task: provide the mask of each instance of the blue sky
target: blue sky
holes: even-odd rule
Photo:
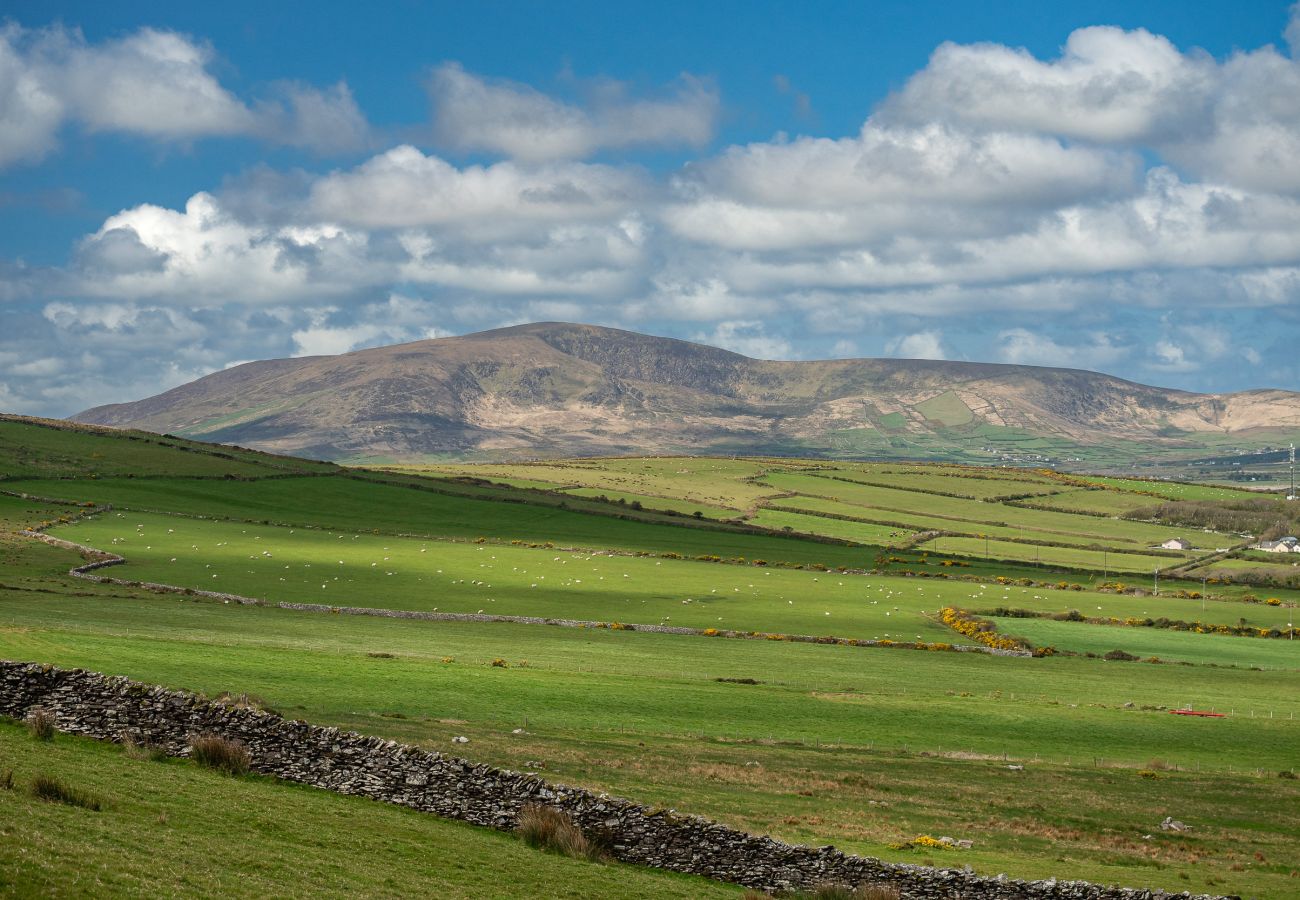
[[[772,359],[892,355],[1076,366],[1194,391],[1300,386],[1300,31],[1300,16],[1288,2],[904,3],[388,3],[360,13],[353,4],[106,4],[10,1],[0,47],[0,409],[51,415],[142,397],[247,359],[326,353],[546,319],[586,321],[693,339]]]

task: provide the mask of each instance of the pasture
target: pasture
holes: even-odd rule
[[[948,605],[991,616],[1000,609],[1283,627],[1295,616],[1295,592],[1267,590],[1279,603],[1247,602],[1245,588],[1211,585],[1209,599],[1169,596],[1201,582],[1163,582],[1161,597],[1102,591],[1090,552],[1144,559],[1161,526],[1094,514],[1024,508],[1058,499],[1154,499],[1133,484],[1085,490],[1077,477],[1016,470],[763,460],[614,459],[379,474],[248,458],[269,469],[230,471],[248,460],[164,447],[133,473],[134,441],[95,443],[100,477],[76,477],[79,433],[54,471],[1,467],[0,489],[115,507],[71,522],[87,508],[0,494],[0,657],[103,670],[193,691],[251,693],[284,714],[412,742],[693,813],[796,842],[826,844],[902,861],[971,866],[981,871],[1281,897],[1293,894],[1295,780],[1278,776],[1300,766],[1300,651],[1289,641],[1009,617],[994,618],[999,631],[1080,654],[1033,658],[502,623],[404,620],[244,606],[69,578],[77,554],[15,535],[20,527],[51,523],[51,534],[120,554],[128,560],[103,575],[331,606],[518,615],[946,644],[969,642],[936,617]],[[158,772],[166,789],[197,799],[209,788],[188,765],[117,760],[117,749],[60,740],[58,766],[114,798],[121,761],[136,779]],[[519,843],[441,823],[482,895],[493,896],[493,857],[508,880]],[[113,801],[136,817],[112,820],[123,835],[91,859],[105,883],[141,894],[161,889],[156,881],[132,887],[119,850],[147,837],[152,805]],[[73,821],[41,821],[52,836],[21,870],[24,885],[66,885],[52,861],[83,851]],[[545,857],[577,890],[643,891],[621,872]],[[338,814],[303,805],[302,817],[329,823],[307,878],[329,890],[325,859],[349,836]],[[960,532],[1058,556],[1038,567],[989,559]],[[175,841],[217,851],[223,818],[207,826],[177,812]],[[969,852],[894,850],[890,845],[926,833],[973,839]],[[237,864],[199,876],[181,851],[176,875],[220,888]],[[942,522],[941,552],[899,550],[933,522]],[[247,793],[317,794],[254,779],[223,783]],[[1226,719],[1198,720],[1168,714],[1184,705],[1234,711]],[[389,810],[374,828],[409,836],[408,814]],[[442,884],[431,863],[391,890]],[[697,885],[672,879],[643,886],[666,897]],[[1115,648],[1166,664],[1093,659]],[[1196,826],[1176,836],[1157,829],[1166,814]],[[357,801],[325,797],[353,824]],[[274,874],[281,861],[268,849],[258,865]],[[17,732],[0,730],[6,759]]]
[[[0,891],[15,896],[66,896],[85,893],[146,898],[173,895],[263,898],[269,896],[410,896],[418,894],[452,898],[517,898],[519,884],[528,884],[533,897],[621,896],[647,898],[740,897],[741,890],[708,881],[644,868],[575,861],[531,850],[516,838],[387,805],[258,777],[230,778],[178,760],[131,759],[122,747],[59,734],[51,745],[37,743],[18,725],[0,723],[0,760],[15,785],[0,794]],[[93,811],[32,798],[25,789],[37,773],[52,777],[100,799],[103,808]]]

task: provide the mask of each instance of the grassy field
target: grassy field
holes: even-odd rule
[[[982,872],[1293,897],[1295,781],[1277,775],[1300,766],[1300,655],[1290,642],[1019,618],[998,620],[1005,632],[1082,653],[1120,649],[1186,664],[1123,663],[1081,656],[1025,658],[508,624],[385,619],[241,606],[69,579],[77,554],[16,536],[15,529],[83,513],[83,508],[0,496],[0,658],[91,668],[206,693],[251,692],[288,715],[450,750],[455,735],[471,738],[456,752],[800,842],[838,846],[902,861],[972,866]],[[101,478],[73,478],[79,447],[68,449],[58,471],[23,471],[0,488],[116,506],[52,533],[123,554],[129,562],[104,574],[268,598],[384,608],[537,615],[759,631],[957,643],[966,640],[935,620],[941,606],[1173,618],[1284,627],[1296,608],[1222,599],[1246,591],[1216,585],[1209,601],[998,583],[1026,576],[1089,586],[1094,573],[979,559],[910,551],[891,566],[979,581],[784,569],[777,562],[872,568],[883,546],[911,534],[891,521],[1000,522],[1044,543],[1005,546],[1092,554],[1084,541],[1143,554],[1156,526],[1089,515],[1025,509],[997,499],[1028,495],[1031,503],[1083,494],[1152,500],[1132,487],[1096,491],[1035,471],[768,460],[616,459],[540,465],[438,466],[438,477],[326,470],[227,473],[228,459],[174,448],[132,478],[133,442],[104,440]],[[14,832],[28,860],[90,852],[96,876],[118,893],[177,892],[165,881],[134,887],[121,847],[149,836],[143,825],[115,819],[120,836],[97,856],[71,826]],[[513,838],[492,835],[433,856],[463,860],[469,894],[491,896],[514,878]],[[187,816],[175,839],[198,849],[179,854],[175,872],[217,892],[241,870],[232,861],[199,875],[188,868],[238,825],[195,825]],[[556,891],[638,895],[598,879],[624,877],[619,867],[590,867],[543,857],[556,865]],[[114,749],[87,744],[96,761],[68,771],[116,799]],[[975,840],[961,854],[889,850],[888,844],[928,833]],[[815,501],[853,510],[872,524],[771,508]],[[1227,719],[1189,720],[1166,711],[1182,705],[1235,710]],[[324,865],[352,840],[336,829],[314,850]],[[258,890],[282,877],[277,856],[253,854],[262,878]],[[693,519],[694,508],[706,516],[745,517],[775,534]],[[439,870],[427,861],[409,874],[442,896]],[[568,489],[544,492],[453,481],[467,477]],[[119,761],[123,764],[204,777],[187,765]],[[1165,814],[1196,826],[1180,836],[1158,831]],[[223,785],[319,796],[253,779]],[[672,880],[644,888],[668,897],[697,883]],[[824,543],[780,533],[784,528],[859,542]],[[371,893],[410,893],[417,880],[370,887]],[[331,883],[307,877],[302,891],[329,892]],[[43,863],[22,878],[63,877]],[[746,563],[699,561],[695,556],[745,557]],[[439,823],[453,843],[468,830]],[[1289,605],[1300,593],[1264,590]],[[797,488],[839,500],[788,495]]]
[[[286,714],[450,749],[453,735],[469,735],[471,756],[518,767],[540,762],[549,776],[695,812],[791,840],[836,845],[906,861],[917,857],[887,849],[889,842],[935,831],[973,838],[980,851],[960,857],[981,870],[1181,886],[1180,872],[1204,886],[1238,861],[1249,864],[1250,879],[1226,882],[1262,896],[1286,896],[1286,822],[1298,792],[1274,773],[1298,765],[1295,673],[1143,665],[1135,681],[1133,665],[1082,659],[1002,660],[965,655],[695,639],[621,632],[355,619],[160,599],[15,597],[3,596],[2,655],[84,666],[206,692],[248,690]],[[1275,719],[1189,720],[1140,707],[1185,705],[1274,709]],[[1195,823],[1200,834],[1149,846],[1140,839],[1167,813]],[[1154,760],[1179,768],[1176,797],[1137,774]],[[1017,792],[1002,754],[1033,771],[1034,791]],[[492,668],[488,661],[504,654],[511,668]],[[717,678],[753,678],[757,685],[718,682]],[[1257,851],[1271,861],[1266,867],[1250,860]]]
[[[1044,564],[1099,572],[1145,574],[1187,561],[1187,556],[1153,556],[1127,550],[1093,550],[1076,547],[1056,547],[1023,542],[992,540],[986,541],[979,538],[946,536],[921,543],[918,547],[936,552],[961,556],[983,556],[987,558],[1031,563],[1040,561]]]
[[[1100,655],[1118,649],[1145,659],[1155,657],[1164,661],[1185,661],[1219,665],[1249,666],[1300,669],[1300,653],[1293,641],[1278,639],[1260,639],[1208,634],[1196,636],[1205,639],[1190,641],[1180,632],[1146,627],[1131,627],[1017,618],[997,618],[999,630],[1027,638],[1034,643],[1082,653],[1092,652]]]
[[[105,429],[52,427],[40,421],[0,415],[0,459],[5,462],[0,474],[4,478],[130,475],[134,477],[159,474],[195,477],[223,477],[227,475],[267,475],[288,472],[321,472],[336,469],[332,464],[278,456],[235,448],[219,447],[179,438],[135,431],[111,432]]]
[[[179,760],[153,761],[130,758],[121,747],[59,734],[51,744],[36,742],[18,725],[0,723],[0,775],[12,773],[14,787],[0,790],[0,893],[12,896],[126,896],[318,897],[327,896],[514,898],[525,883],[530,896],[557,898],[608,896],[653,898],[738,897],[742,891],[701,879],[630,866],[581,862],[532,850],[516,838],[360,798],[348,797],[255,776],[230,778]],[[26,788],[37,773],[53,777],[102,801],[97,811],[32,798]]]
[[[248,521],[451,538],[488,538],[552,543],[556,545],[734,557],[858,566],[868,564],[876,551],[762,534],[680,519],[673,523],[590,514],[552,504],[504,502],[491,496],[460,495],[342,477],[321,477],[232,482],[168,479],[112,479],[8,482],[7,489],[74,500],[89,500],[135,510],[162,510]]]
[[[764,480],[779,488],[813,496],[819,496],[870,509],[925,512],[969,523],[1009,524],[1013,520],[1027,538],[1031,533],[1080,535],[1117,544],[1154,545],[1170,536],[1169,529],[1139,522],[1007,506],[969,499],[920,493],[903,489],[871,485],[811,474],[772,474]]]

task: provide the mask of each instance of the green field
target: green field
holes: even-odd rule
[[[1186,561],[1186,556],[1154,556],[1133,552],[1127,549],[1122,552],[1084,549],[1075,547],[1054,547],[1028,543],[945,536],[918,545],[922,549],[962,556],[983,556],[990,559],[1007,560],[1031,563],[1040,561],[1044,564],[1081,569],[1097,572],[1145,574]]]
[[[1294,896],[1292,837],[1299,782],[1277,775],[1300,766],[1300,650],[1288,641],[1003,616],[999,630],[1078,654],[1036,658],[501,623],[402,620],[244,606],[69,578],[77,554],[15,535],[20,526],[53,523],[51,533],[125,556],[106,576],[327,605],[551,617],[929,643],[966,643],[936,618],[945,605],[992,615],[997,608],[1286,627],[1300,592],[1249,588],[1280,603],[1243,602],[1247,587],[1212,585],[1209,600],[1167,596],[1202,584],[1162,581],[1162,597],[1017,584],[1023,578],[1087,587],[1101,582],[1090,553],[1168,565],[1178,559],[1145,555],[1149,539],[1168,530],[1146,523],[1019,507],[997,498],[1031,495],[1031,503],[1078,495],[1154,500],[1135,487],[1093,492],[1036,471],[777,460],[610,459],[539,465],[437,466],[438,474],[348,472],[164,447],[132,469],[137,442],[72,432],[55,471],[0,464],[2,489],[115,506],[110,512],[0,495],[0,657],[89,668],[203,693],[251,692],[285,715],[381,735],[692,813],[798,843],[827,844],[900,861],[972,866],[976,871],[1284,898]],[[81,856],[103,892],[145,894],[188,892],[325,892],[506,896],[536,866],[536,896],[707,896],[700,882],[540,856],[512,839],[412,814],[356,801],[258,779],[214,779],[186,764],[129,761],[115,748],[60,737],[44,764],[111,798],[104,813],[40,807],[33,827],[2,832],[0,870],[26,893],[77,891],[67,860]],[[285,882],[281,848],[231,849],[267,831],[239,810],[275,805],[319,829],[298,881]],[[883,551],[934,521],[941,530],[991,534],[990,546],[1054,555],[1043,567],[981,559],[983,546]],[[366,870],[355,834],[391,834],[393,861],[424,842],[435,850],[388,884]],[[30,778],[34,746],[15,728],[0,728],[0,764]],[[926,833],[974,840],[961,854],[891,850],[888,845]],[[131,849],[156,842],[177,859],[173,869],[146,878],[130,866]],[[1227,719],[1185,719],[1166,710],[1185,705],[1234,711]],[[11,455],[31,461],[20,426],[0,421]],[[74,478],[81,452],[100,453],[101,478]],[[884,552],[903,560],[885,565],[949,578],[869,573]],[[1089,658],[1115,649],[1170,661],[1164,665]],[[171,832],[154,835],[155,807],[172,794]],[[1183,835],[1158,831],[1165,814],[1195,825]],[[25,817],[34,799],[0,791]],[[749,520],[748,529],[706,520],[709,514]],[[231,463],[279,468],[230,472]],[[795,570],[776,563],[853,571]]]
[[[789,491],[828,498],[869,509],[924,512],[968,523],[967,530],[980,524],[1009,524],[1014,521],[1027,537],[1035,533],[1043,535],[1081,535],[1101,540],[1125,544],[1155,545],[1170,536],[1169,529],[1139,522],[1015,507],[969,499],[920,493],[899,488],[883,487],[809,474],[772,474],[764,482]]]
[[[1186,640],[1183,633],[1153,628],[1115,626],[1033,619],[1003,619],[996,619],[1002,631],[1025,637],[1035,643],[1078,652],[1102,654],[1118,649],[1145,659],[1155,657],[1163,661],[1184,661],[1222,665],[1271,667],[1293,669],[1300,668],[1300,652],[1291,641],[1279,639],[1260,639],[1208,634],[1195,641]]]
[[[0,893],[12,896],[219,896],[226,897],[411,896],[416,894],[458,898],[514,898],[525,883],[531,896],[554,898],[605,896],[694,898],[739,896],[741,891],[700,879],[635,867],[578,862],[534,851],[513,837],[370,801],[257,777],[229,778],[181,761],[148,761],[129,758],[121,747],[61,735],[51,744],[37,743],[19,726],[0,723],[0,775],[11,771],[15,787],[0,791]],[[95,811],[34,799],[25,789],[35,774],[50,775],[99,799],[104,808]]]

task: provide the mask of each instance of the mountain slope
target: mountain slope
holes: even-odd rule
[[[1300,394],[1274,390],[1205,395],[1157,388],[1080,370],[945,361],[874,359],[789,362],[755,360],[713,347],[595,326],[543,323],[328,356],[255,362],[231,368],[139,402],[98,407],[73,417],[80,422],[139,428],[322,458],[411,460],[442,456],[565,456],[620,453],[723,452],[903,456],[1043,458],[1136,442],[1146,452],[1202,451],[1232,436],[1276,437],[1275,429],[1300,430]]]

